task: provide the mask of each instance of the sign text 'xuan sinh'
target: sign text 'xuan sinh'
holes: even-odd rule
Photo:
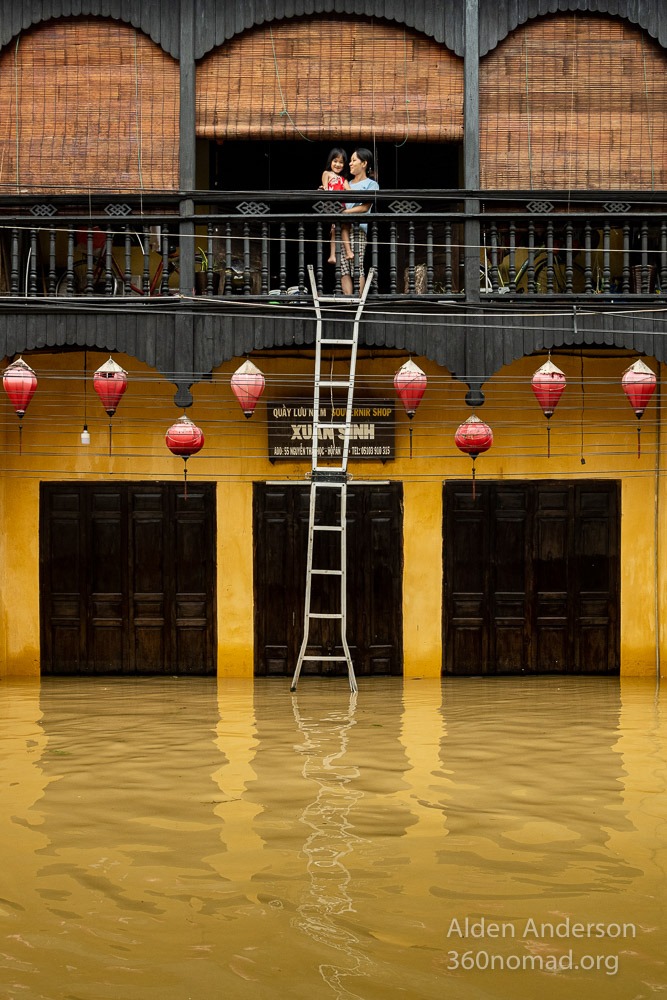
[[[269,460],[310,461],[312,452],[313,404],[292,401],[267,403],[268,413],[268,432]],[[394,435],[394,407],[392,401],[374,400],[353,406],[350,430],[349,460],[372,460],[385,462],[395,458]],[[319,441],[318,458],[337,459],[342,455],[344,427],[321,427],[318,436]],[[319,424],[344,423],[346,410],[344,401],[339,404],[321,403],[319,409]]]

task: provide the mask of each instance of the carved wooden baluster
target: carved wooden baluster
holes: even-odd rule
[[[227,222],[225,233],[225,261],[224,290],[225,294],[231,294],[233,289],[232,282],[232,250],[231,223]]]
[[[410,218],[408,228],[408,288],[410,293],[415,293],[415,229],[413,220]]]
[[[34,297],[37,293],[37,230],[31,228],[30,233],[30,246],[29,285],[28,294]]]
[[[390,224],[390,242],[389,267],[390,289],[390,294],[396,294],[397,290],[397,229],[396,222],[392,220]]]
[[[499,242],[498,231],[496,224],[492,223],[490,229],[490,254],[491,264],[490,271],[492,291],[497,293],[499,286],[498,255]]]
[[[105,273],[104,292],[107,297],[113,294],[113,267],[112,248],[113,234],[108,230],[105,236]]]
[[[49,257],[48,280],[48,295],[54,295],[56,287],[56,236],[55,227],[51,226],[49,232]]]
[[[374,277],[375,291],[378,291],[378,224],[375,220],[369,225],[369,230],[371,242],[371,265],[374,269]],[[371,291],[369,288],[369,295]]]
[[[660,288],[663,293],[667,292],[667,222],[663,221],[660,228]]]
[[[337,291],[341,286],[341,275],[340,260],[341,254],[340,254],[336,248],[335,258],[335,287]],[[340,245],[341,241],[340,225],[336,221],[334,224],[334,242],[337,249]]]
[[[247,221],[243,223],[243,294],[247,295],[251,294],[252,288],[251,284],[250,265],[250,241],[249,237],[250,231],[249,223]]]
[[[510,222],[509,231],[509,265],[508,274],[510,293],[516,292],[516,226],[514,222]]]
[[[124,268],[123,275],[124,295],[131,295],[131,288],[132,272],[131,267],[132,263],[131,258],[132,238],[129,226],[126,226],[124,232]]]
[[[264,219],[261,226],[261,292],[266,295],[269,290],[269,223]]]
[[[433,241],[434,229],[433,225],[430,221],[427,225],[426,270],[426,292],[431,294],[434,290],[434,256]]]
[[[648,224],[645,219],[641,224],[641,292],[645,293],[649,291],[650,284],[648,260]]]
[[[547,242],[546,246],[547,252],[547,294],[554,294],[555,274],[554,241],[554,228],[552,222],[547,222]]]
[[[611,286],[611,262],[610,258],[611,228],[609,223],[605,221],[603,229],[603,285],[602,292],[609,293]]]
[[[19,230],[13,227],[11,241],[11,258],[10,281],[11,295],[19,295]]]
[[[623,255],[622,278],[622,290],[625,294],[629,293],[631,285],[630,277],[631,273],[630,268],[630,247],[631,233],[630,226],[627,222],[623,227]]]
[[[206,255],[206,294],[209,298],[214,294],[213,281],[213,251],[214,247],[213,236],[213,226],[210,220],[207,224]]]
[[[301,220],[298,224],[298,285],[300,293],[305,290],[305,228],[304,224]]]
[[[445,250],[445,292],[450,295],[453,290],[453,262],[452,239],[452,223],[446,222],[444,228]]]
[[[565,227],[566,245],[565,276],[565,290],[568,294],[573,292],[573,277],[574,273],[573,260],[573,226],[571,222],[567,222]]]
[[[162,265],[161,278],[159,292],[160,295],[169,295],[169,231],[164,227],[162,227],[161,234],[161,251]],[[211,258],[208,257],[209,263]]]
[[[536,291],[535,260],[536,232],[534,223],[531,220],[528,225],[528,253],[526,274],[527,280],[527,292],[534,295]]]
[[[586,294],[590,294],[593,288],[592,275],[592,255],[591,251],[592,243],[592,229],[590,221],[587,219],[585,226],[585,262],[584,260],[585,290]]]
[[[150,252],[149,233],[145,228],[142,232],[143,256],[143,276],[142,287],[144,295],[149,295],[151,291],[150,285],[151,281],[150,276]]]
[[[279,277],[280,291],[284,294],[287,288],[286,279],[287,281],[286,240],[286,226],[285,222],[280,222],[280,240],[279,263]]]
[[[323,254],[323,245],[324,241],[323,230],[323,225],[321,219],[318,219],[316,223],[316,263],[315,268],[316,288],[322,289],[324,279]]]
[[[67,294],[74,294],[74,268],[73,264],[74,254],[74,233],[71,227],[68,231],[67,244],[66,280]]]
[[[86,280],[85,291],[87,295],[92,295],[94,292],[93,269],[93,234],[92,229],[88,228],[86,242]]]

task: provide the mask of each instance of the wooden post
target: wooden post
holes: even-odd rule
[[[180,35],[180,134],[179,161],[179,186],[182,192],[191,192],[195,189],[196,151],[196,140],[195,117],[196,107],[194,37],[194,16],[195,0],[181,0]],[[194,291],[195,250],[194,243],[194,222],[182,220],[180,226],[180,243],[179,266],[180,271],[179,290],[181,294],[192,295]],[[192,216],[194,212],[194,201],[186,196],[180,203],[180,216]]]

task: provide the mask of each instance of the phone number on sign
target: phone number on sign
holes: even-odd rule
[[[615,975],[618,971],[618,955],[583,955],[576,957],[571,949],[565,953],[548,955],[516,954],[503,955],[482,950],[476,951],[470,950],[463,952],[452,950],[447,952],[448,962],[446,967],[448,971],[464,970],[462,971],[534,971],[557,972],[581,970],[586,971],[601,971],[608,975]]]

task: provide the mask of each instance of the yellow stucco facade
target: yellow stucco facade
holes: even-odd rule
[[[620,376],[637,355],[591,351],[552,353],[552,359],[565,373],[569,383],[551,423],[551,456],[547,457],[546,422],[530,389],[531,375],[544,359],[524,358],[501,370],[484,385],[486,401],[479,414],[494,430],[494,446],[476,462],[478,480],[611,479],[621,482],[620,637],[621,675],[652,677],[659,662],[667,663],[664,606],[666,560],[664,519],[667,508],[660,455],[664,415],[660,395],[661,368],[651,357],[646,359],[658,376],[658,389],[642,420],[641,457],[637,457],[637,421],[621,390]],[[180,414],[173,404],[174,385],[131,356],[114,355],[129,374],[128,389],[113,419],[112,452],[109,456],[108,420],[92,388],[91,374],[109,355],[96,350],[25,355],[40,382],[24,419],[20,455],[18,421],[3,393],[2,408],[0,503],[0,676],[39,676],[40,667],[39,554],[39,488],[42,481],[178,480],[184,465],[165,448],[164,432]],[[404,676],[437,677],[441,673],[442,543],[442,482],[470,477],[471,461],[453,445],[456,427],[471,414],[464,398],[468,387],[427,359],[413,358],[428,374],[428,390],[412,423],[412,457],[408,421],[399,405],[396,412],[396,458],[390,462],[350,463],[350,472],[358,478],[403,482],[403,620]],[[217,482],[217,660],[219,677],[252,677],[253,668],[253,482],[281,479],[304,484],[309,463],[268,462],[266,406],[261,401],[252,420],[245,420],[228,384],[240,359],[236,359],[193,388],[194,403],[187,413],[206,433],[204,450],[188,462],[188,478]],[[265,355],[258,361],[268,381],[264,401],[312,394],[313,357]],[[393,375],[405,358],[392,352],[359,353],[358,396],[394,400]],[[79,444],[84,417],[92,434],[90,447]],[[84,361],[89,378],[84,391]]]

